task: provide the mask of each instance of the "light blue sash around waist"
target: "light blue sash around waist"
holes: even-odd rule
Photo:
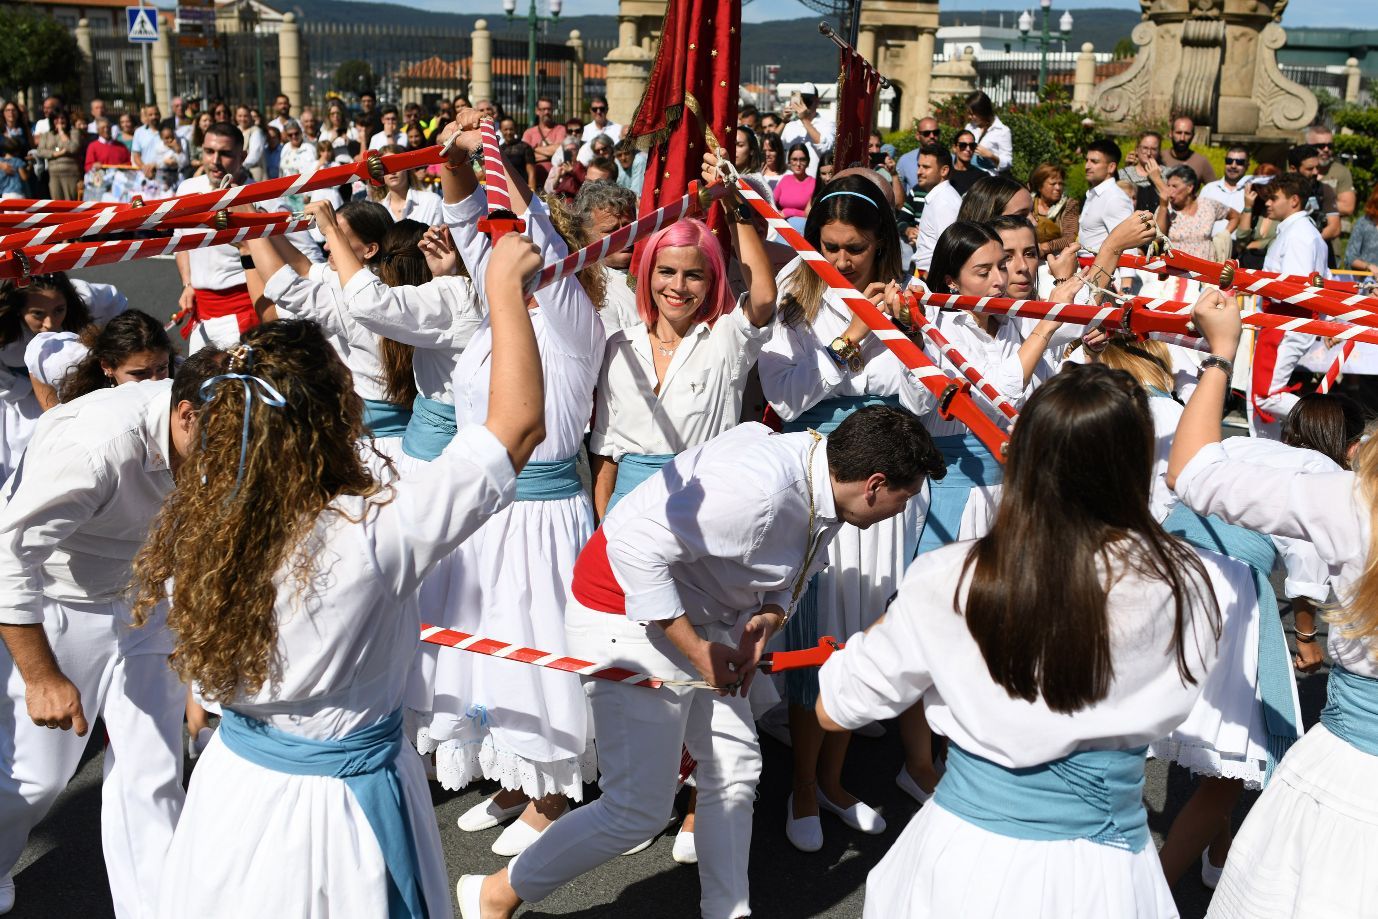
[[[456,413],[454,405],[418,396],[413,403],[413,410],[403,435],[402,449],[407,455],[426,461],[431,461],[438,457],[457,432]]]
[[[611,511],[616,504],[636,487],[656,473],[675,457],[675,454],[640,454],[626,453],[618,460],[615,486],[604,515]]]
[[[584,490],[578,476],[575,456],[564,460],[550,461],[529,461],[517,476],[515,501],[553,501],[574,497]]]
[[[375,438],[404,436],[414,412],[405,406],[381,400],[362,399],[364,410],[363,422]]]
[[[290,775],[342,778],[360,806],[382,850],[388,877],[389,919],[424,919],[428,915],[421,891],[419,865],[404,795],[394,762],[402,748],[402,715],[400,710],[374,725],[334,740],[315,740],[280,730],[266,723],[223,708],[220,730],[221,739],[234,754],[263,768]]]
[[[1266,766],[1265,781],[1270,778],[1277,764],[1301,735],[1293,698],[1293,669],[1283,630],[1276,596],[1270,582],[1270,574],[1278,557],[1275,545],[1268,536],[1225,522],[1216,516],[1202,517],[1180,502],[1164,522],[1164,529],[1196,547],[1220,553],[1249,565],[1257,595],[1259,609],[1258,664],[1257,679],[1267,735],[1268,762]]]
[[[1320,715],[1320,721],[1333,734],[1360,751],[1378,757],[1378,679],[1361,676],[1335,664],[1330,670],[1328,681],[1327,702]]]
[[[818,403],[793,420],[782,422],[782,430],[785,434],[813,429],[826,436],[832,433],[842,421],[861,408],[876,405],[888,405],[896,408],[899,404],[898,396],[882,396],[868,394],[864,396],[846,396],[827,399]]]
[[[1129,750],[1100,750],[1079,752],[1043,765],[1014,769],[1004,767],[950,744],[945,775],[937,787],[934,800],[944,809],[977,826],[1005,837],[1041,841],[1081,839],[1138,853],[1151,841],[1142,799],[1146,747]]]
[[[975,434],[934,437],[934,442],[946,460],[946,476],[940,480],[930,480],[930,504],[915,555],[938,548],[956,540],[963,511],[973,487],[999,484],[1004,476],[1002,466]]]

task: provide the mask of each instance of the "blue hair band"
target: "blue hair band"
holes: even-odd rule
[[[820,203],[834,197],[843,196],[851,196],[865,201],[873,206],[877,206],[874,200],[863,194],[858,192],[847,190],[839,190],[823,195],[819,200]]]

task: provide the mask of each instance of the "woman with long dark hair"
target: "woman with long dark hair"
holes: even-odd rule
[[[360,916],[438,916],[452,911],[444,860],[422,764],[403,739],[402,705],[422,617],[413,596],[426,573],[511,499],[514,478],[542,436],[542,373],[521,286],[543,263],[531,241],[509,235],[494,247],[491,285],[493,410],[484,425],[467,426],[427,468],[385,487],[371,474],[356,445],[364,432],[362,407],[345,366],[314,322],[274,321],[250,330],[232,352],[228,371],[207,381],[196,445],[135,563],[135,620],[141,624],[170,593],[173,668],[223,709],[221,726],[200,760],[170,849],[154,916],[177,917],[215,912],[236,880],[253,875],[263,882],[235,892],[237,912],[305,917],[328,901],[331,912]]]
[[[763,392],[786,432],[814,429],[826,435],[862,406],[882,403],[901,404],[922,415],[933,407],[929,392],[910,383],[904,365],[875,338],[867,327],[802,259],[796,259],[778,274],[779,305],[771,336],[757,361]],[[830,564],[812,580],[784,631],[786,648],[814,648],[821,635],[847,635],[867,627],[885,607],[915,549],[923,499],[917,498],[900,515],[864,530],[844,524],[831,549]],[[862,175],[848,175],[830,182],[808,215],[803,236],[860,292],[876,302],[903,277],[898,234],[893,212],[874,181]],[[825,737],[812,714],[818,687],[812,671],[791,671],[785,682],[795,779],[786,817],[787,838],[802,851],[816,851],[823,845],[821,810],[836,814],[852,828],[868,833],[884,832],[885,820],[841,785],[848,736]],[[906,741],[907,758],[932,766],[928,751]],[[903,768],[897,781],[905,788]]]
[[[984,223],[1001,216],[1021,216],[1027,218],[1033,213],[1034,204],[1033,197],[1027,188],[1008,176],[998,175],[984,175],[973,183],[963,198],[957,219],[962,221]]]
[[[1238,595],[1252,590],[1245,566],[1192,548],[1166,534],[1148,509],[1155,432],[1145,392],[1127,375],[1098,365],[1068,367],[1030,396],[1009,443],[1003,498],[992,531],[979,540],[948,545],[916,559],[884,619],[866,634],[853,635],[820,671],[819,720],[834,731],[895,715],[923,700],[936,731],[950,740],[948,766],[938,790],[867,879],[867,919],[960,915],[972,919],[1013,915],[1155,917],[1177,912],[1153,848],[1142,798],[1146,746],[1187,716],[1215,659],[1217,640],[1239,612]],[[1096,488],[1085,487],[1088,468],[1097,469]]]

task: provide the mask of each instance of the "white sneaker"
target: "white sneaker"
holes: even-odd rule
[[[535,828],[524,821],[518,819],[508,826],[492,845],[490,850],[497,855],[507,857],[514,857],[522,852],[539,838],[543,831]]]
[[[884,833],[887,823],[873,808],[859,800],[852,806],[844,808],[831,802],[819,788],[816,794],[820,809],[827,811],[837,816],[850,827],[864,833],[874,835]]]
[[[1216,866],[1210,862],[1209,847],[1202,853],[1201,864],[1201,879],[1204,886],[1211,890],[1215,890],[1223,874],[1224,866]]]
[[[214,736],[215,729],[208,727],[200,729],[195,735],[188,735],[187,742],[187,754],[189,759],[196,760],[207,747]]]
[[[520,815],[526,808],[528,802],[522,801],[512,807],[504,808],[496,804],[495,797],[491,797],[472,807],[457,819],[457,825],[460,830],[467,832],[475,832],[495,827]]]
[[[906,767],[902,765],[900,770],[895,779],[897,785],[921,805],[925,803],[932,797],[932,793],[924,791],[920,785],[910,775]]]
[[[693,831],[687,831],[681,830],[675,838],[672,850],[672,858],[677,863],[687,865],[696,864],[698,860],[696,850],[694,835]]]
[[[798,850],[809,853],[818,851],[822,848],[824,841],[820,818],[816,815],[800,818],[793,818],[793,797],[791,793],[787,801],[786,824],[786,834],[789,841]]]
[[[456,891],[460,910],[461,919],[481,919],[481,888],[485,875],[463,875],[457,883]]]
[[[15,904],[15,884],[11,874],[7,874],[0,878],[0,915],[8,913],[12,910]]]

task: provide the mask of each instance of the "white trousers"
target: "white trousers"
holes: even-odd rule
[[[168,665],[165,643],[154,640],[121,653],[118,633],[124,604],[98,603],[77,607],[44,601],[45,631],[61,670],[79,690],[85,719],[94,727],[97,716],[103,719],[108,738],[102,795],[102,845],[116,915],[122,918],[152,916],[164,862],[183,803],[181,740],[185,690]],[[89,737],[77,737],[73,731],[36,726],[28,716],[24,682],[7,649],[0,645],[0,676],[6,683],[6,695],[0,699],[0,876],[14,870],[32,828],[43,819],[76,770]]]
[[[590,697],[598,748],[601,797],[562,816],[509,865],[509,882],[522,899],[536,902],[568,882],[662,831],[671,814],[683,747],[698,761],[695,834],[701,887],[701,913],[704,919],[734,919],[750,915],[748,873],[754,800],[762,763],[751,710],[747,698],[719,696],[706,690],[666,687],[656,690],[595,680],[590,681]],[[571,599],[565,615],[571,655],[606,662],[668,678],[699,679],[657,626],[641,627],[620,616],[588,610]],[[731,641],[723,630],[706,630],[712,640]]]

